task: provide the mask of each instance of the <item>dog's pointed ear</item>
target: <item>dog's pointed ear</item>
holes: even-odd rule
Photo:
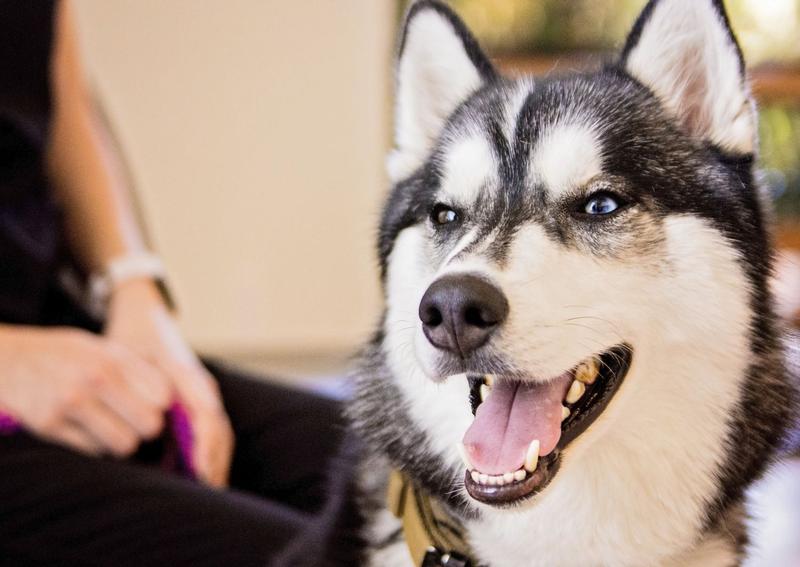
[[[628,73],[650,89],[679,121],[688,133],[716,146],[724,152],[733,155],[750,155],[755,153],[757,144],[757,120],[747,81],[743,57],[731,28],[722,0],[650,0],[634,26],[623,51],[621,63]]]
[[[424,162],[449,116],[476,90],[486,82],[495,80],[497,76],[493,67],[466,26],[450,8],[437,0],[420,0],[412,5],[406,18],[401,40],[396,72],[395,148],[389,158],[388,167],[390,177],[396,181],[412,173]]]

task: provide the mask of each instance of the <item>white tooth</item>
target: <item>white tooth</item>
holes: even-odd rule
[[[593,384],[598,376],[599,370],[599,366],[597,361],[594,357],[581,363],[576,370],[575,375],[575,379],[585,384]]]
[[[573,404],[579,400],[585,392],[586,388],[584,384],[576,380],[575,379],[572,383],[566,396],[566,403]]]
[[[495,378],[494,380],[494,375],[488,374],[484,376],[484,381],[486,385],[487,385],[491,388],[494,384]]]
[[[504,482],[508,484],[512,483],[514,481],[515,477],[514,478],[514,473],[508,472],[503,475]]]
[[[501,486],[502,486],[505,484],[505,480],[503,475],[500,475],[495,477],[496,485]]]
[[[526,477],[526,472],[524,469],[520,469],[514,472],[513,474],[514,478],[514,480],[519,482],[524,480]]]
[[[486,473],[481,473],[479,476],[479,482],[482,484],[488,484],[489,482],[489,475],[485,474]]]
[[[474,482],[479,483],[480,483],[480,474],[476,471],[472,470],[474,471],[471,471],[471,477]]]
[[[474,470],[475,468],[469,459],[467,451],[463,443],[457,443],[456,445],[457,449],[466,468],[470,471]]]
[[[495,476],[493,475],[489,475],[488,478],[488,484],[492,486],[496,485],[497,484],[497,480]]]
[[[480,387],[480,392],[481,402],[485,401],[491,392],[491,387],[483,383]]]
[[[571,412],[570,412],[569,408],[566,407],[562,405],[562,415],[561,420],[562,422],[566,420],[569,417]]]
[[[539,452],[540,448],[540,444],[539,440],[533,440],[529,446],[526,456],[524,466],[525,470],[531,473],[535,471],[538,463]]]

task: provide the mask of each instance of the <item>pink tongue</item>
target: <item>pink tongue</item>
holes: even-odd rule
[[[567,373],[545,384],[534,384],[503,380],[497,381],[485,401],[478,407],[474,421],[465,434],[463,441],[473,466],[480,472],[488,474],[501,474],[515,471],[523,466],[526,453],[531,442],[537,438],[540,442],[540,455],[547,455],[557,446],[561,432],[561,405],[572,379],[571,373]]]

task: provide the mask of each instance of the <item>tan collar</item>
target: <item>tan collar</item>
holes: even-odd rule
[[[390,477],[388,493],[388,505],[393,514],[402,521],[404,535],[413,563],[417,567],[480,567],[471,557],[471,553],[458,524],[439,502],[417,487],[400,471],[394,470]]]

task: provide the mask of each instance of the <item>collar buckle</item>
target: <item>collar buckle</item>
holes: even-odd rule
[[[428,548],[420,566],[421,567],[472,567],[471,561],[467,558],[455,552],[444,553],[437,549],[433,548]]]

